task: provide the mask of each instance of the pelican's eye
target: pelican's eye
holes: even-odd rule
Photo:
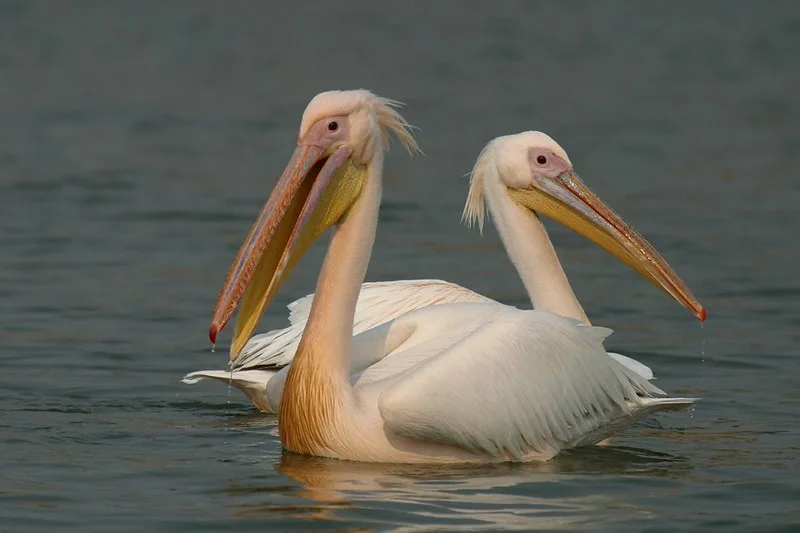
[[[536,158],[536,162],[541,165],[545,165],[547,163],[547,159],[544,155],[540,155]]]
[[[339,126],[337,122],[335,121],[330,121],[327,126],[327,129],[332,132],[333,132],[337,131]]]

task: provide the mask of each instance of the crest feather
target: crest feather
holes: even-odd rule
[[[481,235],[483,229],[486,213],[486,202],[484,189],[485,175],[490,164],[492,164],[492,142],[490,142],[481,151],[470,175],[470,185],[466,203],[462,215],[462,221],[469,227],[473,227],[477,226]]]
[[[380,97],[365,89],[343,91],[335,90],[320,93],[313,98],[306,107],[302,118],[298,137],[302,138],[317,121],[327,116],[337,114],[347,115],[356,110],[361,109],[372,114],[384,139],[383,149],[388,150],[390,133],[394,134],[410,154],[421,152],[413,136],[414,127],[408,124],[395,108],[402,107],[402,103],[386,98]]]
[[[413,136],[413,131],[415,127],[410,125],[396,110],[404,105],[400,102],[382,97],[377,97],[378,102],[377,111],[378,122],[384,137],[384,144],[383,148],[388,151],[390,139],[389,133],[393,133],[409,154],[422,153]]]

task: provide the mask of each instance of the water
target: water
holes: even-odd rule
[[[0,1],[0,357],[0,531],[529,530],[648,531],[797,531],[800,526],[798,345],[800,326],[797,229],[800,197],[800,68],[800,7],[795,3],[677,2],[635,3],[338,2],[314,6],[252,2],[26,2]],[[655,369],[659,386],[675,394],[703,396],[694,413],[667,414],[638,424],[610,448],[569,453],[546,465],[439,468],[356,465],[281,455],[274,418],[258,415],[241,394],[220,384],[189,387],[178,382],[187,370],[225,367],[229,332],[215,354],[205,339],[211,308],[230,261],[289,155],[303,107],[319,90],[362,87],[404,102],[426,156],[410,160],[397,149],[388,157],[384,207],[368,279],[444,278],[511,304],[525,305],[525,294],[492,228],[482,237],[457,223],[466,193],[466,174],[486,140],[530,128],[547,131],[565,146],[583,179],[660,249],[708,308],[709,320],[702,330],[687,312],[599,249],[551,223],[548,227],[575,288],[593,321],[616,329],[608,348],[637,358]],[[259,330],[285,324],[285,304],[313,289],[324,241],[300,265]]]

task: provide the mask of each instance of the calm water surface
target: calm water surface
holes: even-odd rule
[[[800,183],[800,6],[795,2],[584,2],[342,2],[308,5],[253,2],[36,2],[0,1],[0,358],[0,531],[539,530],[634,531],[800,531],[798,344],[800,340],[799,221]],[[205,338],[210,312],[229,264],[291,150],[302,109],[321,90],[362,87],[405,102],[426,156],[410,160],[396,150],[387,161],[385,202],[368,279],[445,278],[511,304],[525,305],[525,294],[492,228],[483,237],[458,225],[469,170],[482,145],[494,136],[530,129],[546,130],[565,146],[586,182],[660,249],[710,311],[703,328],[683,309],[599,249],[551,223],[548,227],[578,294],[594,322],[616,329],[609,346],[654,368],[659,386],[675,394],[704,397],[693,412],[660,416],[635,426],[609,448],[567,453],[548,464],[440,468],[361,465],[281,455],[274,418],[258,415],[239,392],[215,384],[187,387],[178,381],[187,370],[224,367],[226,346],[212,354]],[[313,290],[324,241],[301,264],[260,329],[285,324],[284,304]]]

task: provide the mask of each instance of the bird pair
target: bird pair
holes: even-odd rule
[[[479,462],[547,460],[565,449],[596,444],[641,418],[658,411],[686,408],[693,398],[669,398],[649,381],[654,377],[646,365],[604,349],[602,340],[612,332],[590,324],[566,277],[538,215],[558,221],[598,244],[704,320],[705,310],[658,252],[583,184],[564,150],[545,133],[527,132],[494,139],[481,151],[472,173],[464,218],[481,227],[488,209],[531,300],[533,311],[510,307],[453,284],[433,280],[363,283],[376,233],[385,150],[392,134],[412,153],[418,149],[408,124],[397,111],[397,103],[363,90],[322,92],[309,103],[302,118],[296,149],[237,256],[219,294],[210,329],[211,341],[240,307],[231,348],[232,371],[196,371],[183,378],[189,384],[208,377],[235,384],[263,411],[278,414],[279,437],[285,450],[301,454],[370,462]],[[289,305],[291,327],[250,338],[256,324],[311,243],[330,227],[333,233],[314,293]]]

